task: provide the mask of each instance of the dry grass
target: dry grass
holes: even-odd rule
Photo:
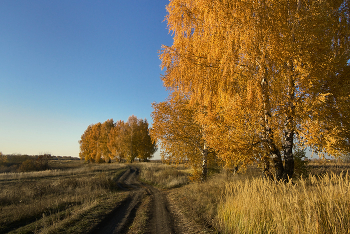
[[[177,167],[165,164],[153,163],[140,163],[138,164],[134,164],[139,166],[141,170],[141,174],[140,176],[141,180],[150,184],[157,186],[161,188],[166,188],[166,189],[178,187],[188,183],[189,182],[188,178],[190,173],[190,170],[183,166],[177,166]]]
[[[325,160],[314,160],[308,163],[308,169],[309,173],[313,175],[320,176],[324,175],[327,173],[333,173],[338,175],[343,172],[349,170],[350,172],[350,163],[348,162],[343,162],[339,160],[333,160],[329,161]]]
[[[348,173],[340,172],[336,174],[331,172],[320,176],[310,175],[305,179],[301,178],[289,184],[272,182],[262,178],[260,170],[256,168],[249,168],[245,173],[239,173],[233,176],[228,176],[224,173],[213,176],[203,183],[193,183],[169,191],[186,212],[188,217],[194,218],[196,222],[206,226],[214,231],[222,233],[350,233],[350,178]]]
[[[147,225],[150,220],[151,198],[152,197],[148,196],[144,198],[141,204],[137,210],[136,213],[135,217],[132,224],[127,232],[127,234],[134,234],[147,233],[151,231],[152,230],[147,230]]]
[[[305,180],[301,179],[295,184],[276,183],[260,178],[232,183],[226,184],[225,191],[218,207],[218,224],[221,230],[225,233],[348,233],[350,229],[350,192],[349,174],[342,175],[327,174],[320,178],[311,176]]]
[[[85,233],[114,208],[116,202],[125,198],[127,194],[118,192],[114,179],[125,170],[125,166],[117,164],[105,164],[101,165],[92,165],[74,169],[64,170],[55,170],[38,172],[18,173],[9,173],[0,175],[0,184],[1,188],[0,195],[0,233],[10,232],[17,233],[57,233],[61,230],[73,233]]]
[[[232,174],[222,173],[212,175],[205,183],[189,183],[188,177],[192,171],[182,165],[177,167],[156,163],[136,163],[132,164],[141,169],[140,177],[143,181],[162,188],[173,188],[167,191],[183,209],[186,215],[215,232],[228,233],[349,233],[350,227],[350,175],[343,172],[350,164],[318,163],[311,162],[309,168],[309,176],[305,178],[294,180],[294,184],[276,183],[263,179],[261,170],[255,167],[249,167],[245,173]],[[81,166],[73,169],[44,171],[40,172],[0,174],[0,233],[12,231],[16,233],[86,233],[110,211],[115,207],[115,203],[124,199],[127,194],[123,192],[118,192],[113,181],[123,170],[124,164],[111,164],[91,165],[81,164]],[[145,227],[148,217],[149,198],[147,198],[137,213],[138,221],[133,224],[130,233],[137,233]]]

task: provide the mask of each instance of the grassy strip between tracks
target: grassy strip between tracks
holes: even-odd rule
[[[133,222],[129,228],[128,232],[126,233],[130,234],[134,234],[147,233],[151,231],[146,229],[147,225],[150,220],[151,198],[149,195],[145,195],[140,206],[139,207],[136,212],[136,215]]]

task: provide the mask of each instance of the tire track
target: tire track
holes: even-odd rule
[[[173,220],[168,208],[166,197],[161,191],[149,185],[145,185],[139,182],[137,179],[139,172],[138,168],[130,166],[128,170],[117,180],[117,184],[120,189],[130,192],[130,196],[122,202],[100,223],[89,233],[94,234],[126,233],[133,222],[135,218],[137,210],[146,194],[151,196],[150,217],[145,232],[155,234],[166,234],[175,233],[174,230]]]
[[[165,196],[157,189],[152,187],[149,187],[150,192],[152,197],[152,204],[151,217],[149,225],[149,228],[150,232],[148,233],[156,234],[160,233],[164,234],[175,233],[174,228],[172,215],[171,217],[168,207],[168,203]]]

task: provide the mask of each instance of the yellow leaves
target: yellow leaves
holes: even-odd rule
[[[151,157],[156,150],[155,144],[152,142],[148,132],[148,125],[147,120],[137,119],[137,116],[129,116],[128,122],[120,121],[114,123],[112,119],[106,121],[102,124],[100,123],[94,124],[89,126],[82,136],[80,142],[80,151],[79,155],[81,159],[85,159],[86,161],[99,162],[107,161],[115,157],[119,161],[128,160],[132,162],[135,157],[145,160]]]
[[[196,165],[200,162],[201,154],[201,150],[203,150],[204,143],[202,135],[202,129],[195,121],[194,117],[195,109],[188,105],[188,99],[180,93],[174,92],[166,102],[157,103],[153,103],[152,106],[155,110],[152,112],[153,124],[150,133],[154,142],[158,142],[162,151],[162,156],[166,159],[173,161],[189,160],[190,165]]]
[[[323,93],[319,94],[318,98],[317,96],[318,101],[323,102],[321,103],[326,103],[329,96],[333,96],[332,95],[331,93]]]
[[[282,149],[285,142],[284,136],[285,127],[292,131],[297,130],[303,138],[296,143],[308,142],[311,147],[328,150],[346,148],[345,142],[349,140],[349,85],[347,60],[350,56],[349,43],[343,38],[350,38],[349,21],[339,21],[340,16],[344,17],[349,15],[348,7],[339,8],[343,1],[314,1],[310,2],[298,0],[287,1],[279,0],[248,1],[230,0],[172,0],[167,7],[168,13],[167,19],[169,30],[174,31],[174,44],[170,47],[163,47],[160,56],[165,74],[162,78],[165,87],[171,91],[180,92],[186,96],[186,104],[173,100],[167,103],[155,104],[153,136],[158,139],[170,132],[172,136],[179,136],[190,131],[182,126],[173,116],[192,121],[200,126],[205,135],[203,139],[218,152],[220,157],[227,161],[260,158],[267,130],[273,132],[273,143]],[[173,149],[180,146],[164,140],[164,146]],[[264,91],[261,84],[262,77],[266,80],[266,86]],[[344,129],[332,132],[328,129]],[[192,109],[186,115],[185,109]],[[287,117],[293,121],[287,123]],[[185,116],[192,116],[190,120]]]

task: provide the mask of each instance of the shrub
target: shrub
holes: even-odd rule
[[[306,177],[308,174],[308,161],[307,159],[305,150],[301,150],[299,149],[294,152],[294,172],[296,177]]]
[[[2,154],[2,152],[0,152],[0,165],[6,165],[6,164],[8,160],[7,161],[7,156]]]
[[[40,171],[49,169],[48,161],[50,156],[51,155],[40,155],[38,158],[34,159],[28,159],[23,162],[22,163],[19,168],[18,170],[21,172]]]
[[[27,160],[23,162],[20,166],[18,170],[21,172],[25,172],[36,171],[36,167],[35,162],[33,159],[27,159]]]
[[[48,161],[51,156],[52,155],[46,154],[42,155],[41,155],[36,159],[35,163],[38,171],[39,170],[45,170],[49,169]]]

